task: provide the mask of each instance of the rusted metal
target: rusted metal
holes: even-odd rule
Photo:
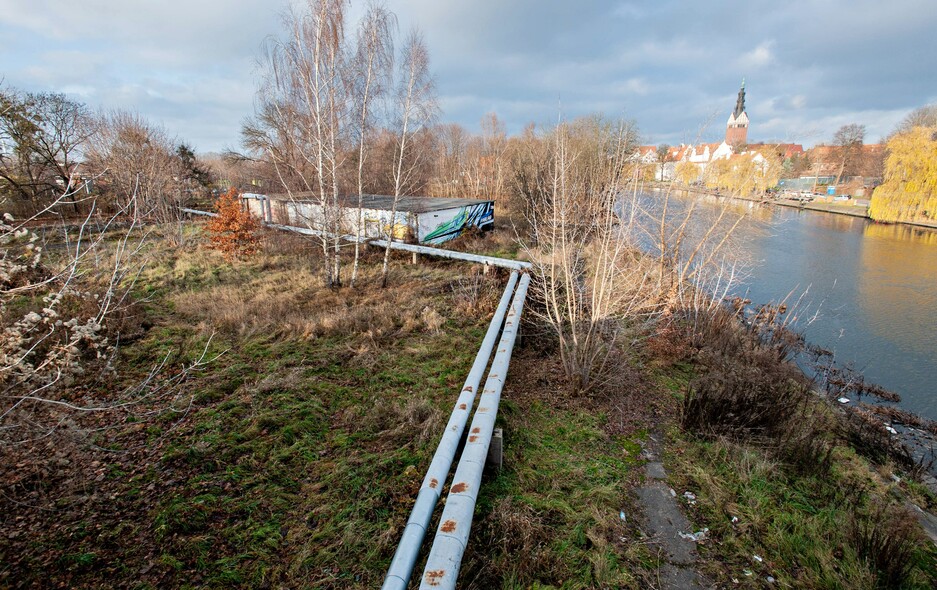
[[[406,590],[421,546],[434,510],[441,493],[438,482],[445,482],[468,420],[469,410],[474,403],[481,380],[493,351],[513,294],[518,283],[518,272],[511,272],[510,278],[455,405],[446,428],[430,464],[382,587],[383,590]]]
[[[445,574],[445,570],[434,570],[426,573],[426,579],[427,583],[431,586],[439,586],[439,581]]]
[[[477,496],[493,433],[500,398],[517,334],[517,324],[523,309],[530,278],[526,273],[520,280],[511,305],[510,319],[506,320],[497,354],[494,358],[479,403],[479,408],[472,419],[471,432],[479,434],[469,437],[459,461],[434,540],[424,571],[420,589],[435,588],[454,589],[462,559],[468,540]],[[444,530],[444,525],[450,521],[459,524],[452,530]]]

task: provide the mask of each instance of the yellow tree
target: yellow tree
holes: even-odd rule
[[[704,174],[704,181],[707,188],[716,189],[728,189],[731,184],[730,178],[732,169],[732,165],[728,159],[720,159],[711,162],[706,168]]]
[[[691,162],[685,160],[678,163],[675,168],[675,177],[677,181],[685,185],[689,185],[698,180],[700,176],[700,171],[698,167]]]
[[[762,192],[768,188],[777,184],[781,168],[780,160],[773,155],[765,156],[750,152],[733,156],[729,159],[722,159],[715,161],[707,167],[705,178],[707,187],[725,191],[737,195],[749,195],[758,191]]]
[[[913,221],[932,221],[937,219],[937,128],[918,126],[896,134],[888,141],[883,184],[875,189],[871,202],[870,215],[874,220],[888,222]]]

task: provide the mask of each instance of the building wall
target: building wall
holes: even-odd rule
[[[493,223],[493,202],[486,202],[475,205],[416,214],[397,210],[392,224],[390,211],[382,209],[371,209],[365,208],[361,210],[361,235],[368,238],[384,238],[393,229],[394,238],[398,240],[417,239],[420,243],[437,244],[456,238],[470,228],[488,229]],[[325,216],[322,207],[315,202],[271,200],[272,223],[322,230],[326,229]],[[342,233],[356,235],[359,223],[357,207],[340,208]],[[259,219],[263,219],[261,200],[254,196],[242,200],[251,214]]]
[[[420,213],[418,217],[418,238],[421,243],[438,244],[458,237],[468,229],[472,227],[476,227],[484,231],[493,225],[494,208],[491,201],[474,205],[450,209]]]
[[[726,133],[725,142],[730,145],[741,145],[747,143],[747,126],[731,126],[727,128]]]

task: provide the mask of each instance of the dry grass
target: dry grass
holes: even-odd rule
[[[915,566],[915,556],[919,545],[927,542],[914,515],[906,507],[884,502],[874,501],[867,515],[852,514],[848,528],[849,539],[861,557],[876,571],[878,586],[884,588],[905,588]]]
[[[352,334],[377,342],[394,335],[423,331],[437,334],[447,321],[434,299],[436,287],[419,278],[396,276],[387,290],[378,288],[378,269],[372,265],[362,265],[359,276],[359,288],[326,289],[315,261],[281,252],[292,252],[298,247],[292,242],[279,238],[266,244],[267,250],[263,258],[227,269],[236,276],[207,286],[197,281],[190,289],[176,293],[171,299],[177,311],[195,321],[203,333],[222,332],[247,338],[260,334],[299,336],[305,340]],[[192,273],[205,267],[203,258],[214,254],[201,251],[178,256],[172,270],[173,277],[182,282],[192,281]],[[431,268],[421,273],[434,279],[438,278]],[[220,267],[226,263],[215,255]]]

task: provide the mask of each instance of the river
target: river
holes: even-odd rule
[[[808,341],[834,352],[838,365],[851,364],[869,380],[901,395],[900,407],[937,421],[937,231],[900,225],[877,224],[865,219],[733,200],[733,213],[745,212],[745,217],[735,231],[748,256],[748,272],[734,290],[756,304],[781,300],[791,293],[797,296],[806,292],[798,326]],[[697,208],[714,210],[724,206],[724,200],[702,195]],[[679,193],[671,198],[685,206],[692,197]],[[648,200],[662,199],[660,192],[645,195]]]

